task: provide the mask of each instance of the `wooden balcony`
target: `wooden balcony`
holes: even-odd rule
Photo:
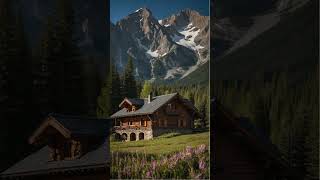
[[[113,127],[113,131],[118,130],[130,130],[128,129],[135,130],[151,130],[151,129],[150,127],[138,126],[134,125],[130,125],[128,126],[115,126]]]

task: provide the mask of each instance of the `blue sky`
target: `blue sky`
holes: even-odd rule
[[[154,17],[158,19],[162,19],[178,12],[181,10],[189,8],[195,10],[197,10],[200,14],[209,16],[209,0],[110,0],[110,18],[111,22],[115,23],[116,22],[129,14],[142,7],[146,7],[152,11]]]

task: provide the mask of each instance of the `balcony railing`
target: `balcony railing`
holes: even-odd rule
[[[149,130],[152,128],[148,127],[140,126],[132,125],[128,125],[130,126],[114,126],[113,128],[114,132],[116,130],[131,130],[129,129],[134,130]]]

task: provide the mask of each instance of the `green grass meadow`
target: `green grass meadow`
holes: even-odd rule
[[[140,153],[158,155],[170,154],[176,152],[180,151],[184,149],[188,146],[194,147],[198,146],[202,144],[209,145],[209,132],[202,132],[200,133],[185,134],[171,133],[165,134],[155,138],[151,140],[133,141],[129,142],[111,142],[111,152],[121,152]]]

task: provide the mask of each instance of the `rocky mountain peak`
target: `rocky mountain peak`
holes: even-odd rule
[[[151,16],[152,16],[152,14],[151,10],[145,7],[141,8],[139,8],[139,9],[135,11],[135,13],[139,13],[141,15],[146,17]]]
[[[111,52],[113,54],[112,57],[115,60],[120,72],[127,60],[128,56],[132,56],[136,70],[136,74],[139,74],[140,78],[147,79],[163,79],[167,80],[183,78],[186,75],[208,60],[208,46],[209,32],[206,28],[202,29],[193,24],[190,17],[202,16],[196,11],[189,9],[180,12],[179,14],[171,16],[163,22],[156,19],[148,8],[141,8],[116,23],[115,27],[112,27],[111,36],[111,40],[114,48]],[[167,23],[171,20],[172,22],[169,26]]]
[[[187,26],[191,23],[195,26],[199,28],[204,28],[202,27],[208,26],[209,20],[208,22],[209,17],[203,16],[198,12],[194,10],[190,9],[184,9],[178,13],[171,16],[167,18],[162,20],[161,23],[165,26],[174,26],[174,27],[179,29],[183,28]]]
[[[180,14],[189,18],[193,16],[201,16],[200,13],[194,10],[187,8],[189,9],[185,9],[180,12]]]

